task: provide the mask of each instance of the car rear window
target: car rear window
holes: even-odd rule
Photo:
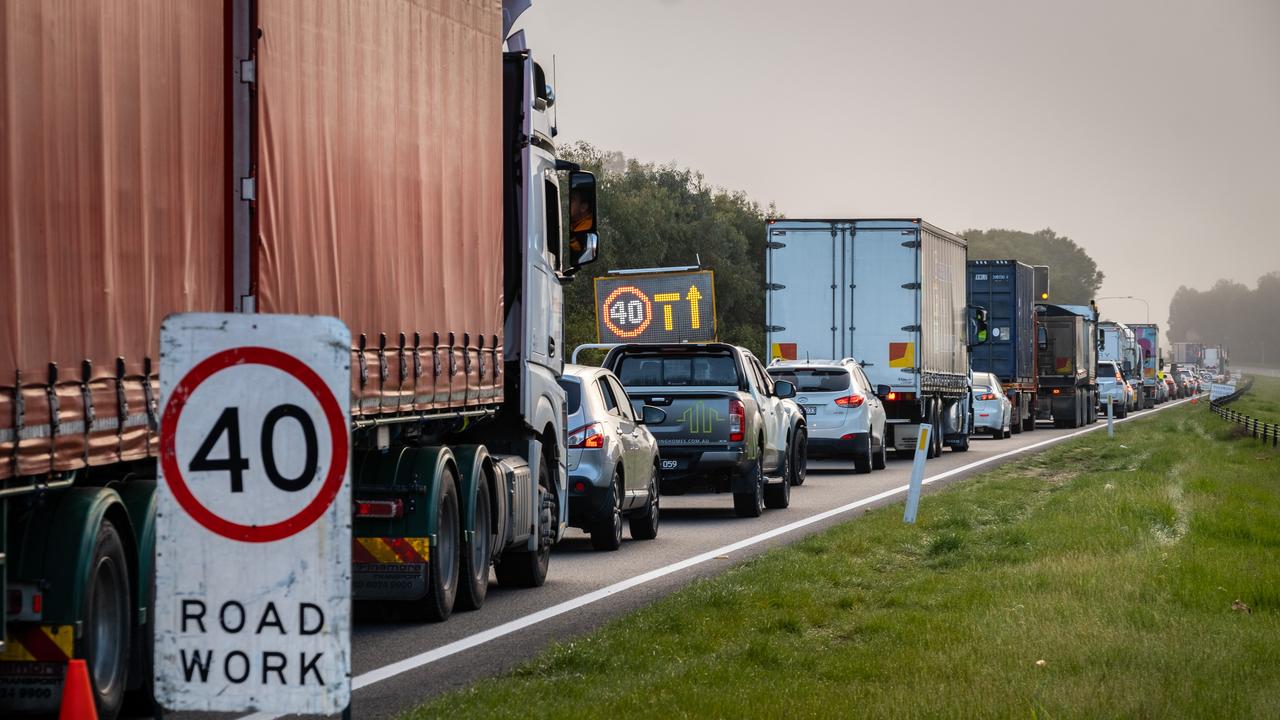
[[[567,407],[568,414],[572,415],[578,413],[581,407],[581,387],[579,383],[576,379],[562,378],[558,381],[566,393]]]
[[[793,383],[796,387],[797,392],[836,392],[848,390],[851,384],[848,371],[842,368],[818,369],[808,368],[801,369],[781,368],[772,368],[767,372],[776,380],[785,380]]]
[[[622,357],[616,373],[624,387],[649,386],[719,386],[736,387],[739,383],[734,359],[730,356],[681,356],[673,357],[635,355]]]

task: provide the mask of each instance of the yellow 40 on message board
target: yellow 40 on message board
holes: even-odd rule
[[[716,328],[713,273],[709,271],[680,271],[674,272],[611,275],[595,278],[596,308],[598,338],[600,342],[648,342],[661,343],[716,340]]]

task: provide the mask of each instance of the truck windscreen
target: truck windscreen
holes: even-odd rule
[[[625,387],[686,386],[713,386],[736,387],[739,383],[734,360],[730,355],[702,356],[679,356],[673,357],[650,355],[630,355],[621,359],[616,373]]]

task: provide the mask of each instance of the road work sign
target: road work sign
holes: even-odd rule
[[[711,270],[612,275],[595,278],[598,341],[608,343],[642,342],[661,343],[716,340],[714,276]]]
[[[161,417],[159,447],[161,475],[156,518],[155,697],[162,706],[170,710],[245,711],[334,714],[348,707],[350,692],[351,501],[350,496],[350,332],[335,318],[244,314],[180,314],[167,317],[161,328]]]

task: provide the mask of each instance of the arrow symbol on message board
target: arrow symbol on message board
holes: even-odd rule
[[[690,306],[692,319],[691,326],[694,329],[700,329],[699,301],[702,297],[702,295],[696,286],[691,286],[687,296]]]

